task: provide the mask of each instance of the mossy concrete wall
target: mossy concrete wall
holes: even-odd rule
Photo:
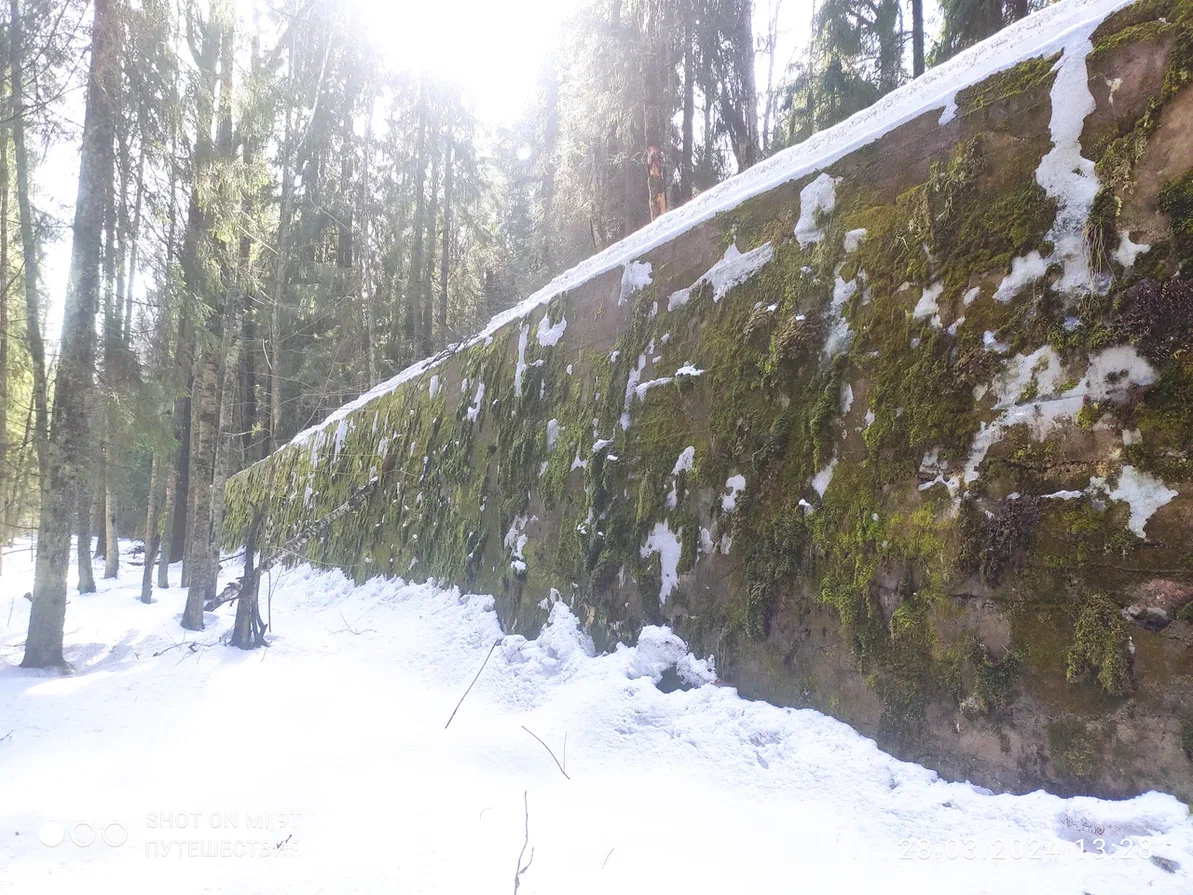
[[[228,539],[235,542],[256,505],[268,510],[268,543],[279,544],[376,475],[380,484],[365,506],[307,549],[310,560],[341,566],[360,579],[379,574],[436,578],[495,595],[506,630],[534,633],[554,600],[566,600],[601,645],[633,640],[643,624],[669,624],[746,695],[835,714],[899,755],[1000,790],[1037,788],[1120,796],[1156,787],[1193,799],[1193,282],[1193,0],[1143,0],[1102,21],[1079,56],[1072,43],[958,92],[954,109],[923,114],[817,172],[776,187],[684,232],[624,267],[593,278],[290,445],[228,482]],[[1061,99],[1076,82],[1093,100],[1077,113],[1080,155],[1065,156]]]

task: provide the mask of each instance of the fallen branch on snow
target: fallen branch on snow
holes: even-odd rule
[[[484,660],[476,675],[464,693],[451,714],[445,726],[445,731],[457,713],[460,706],[479,678],[492,654],[496,647],[502,641],[499,639],[494,642]]]
[[[548,745],[528,728],[522,724],[522,729],[524,730],[540,743],[548,752],[565,778],[570,780],[569,776],[565,771],[563,766]],[[565,739],[565,747],[566,745],[566,737]]]
[[[519,888],[521,875],[529,869],[533,860],[534,851],[533,846],[530,851],[530,856],[525,865],[522,864],[522,860],[529,842],[529,818],[527,792],[524,790],[525,834],[524,843],[517,862],[514,883],[514,893],[516,894]]]

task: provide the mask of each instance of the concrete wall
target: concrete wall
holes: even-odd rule
[[[228,483],[228,540],[237,540],[254,505],[267,507],[270,543],[280,543],[376,476],[377,492],[307,554],[357,575],[431,576],[494,595],[506,630],[533,634],[556,599],[569,603],[602,646],[633,640],[643,624],[668,623],[746,695],[835,714],[898,755],[997,789],[1127,794],[1158,787],[1193,799],[1193,499],[1193,283],[1193,122],[1193,1],[1121,3],[1060,4],[850,123],[716,191],[570,275],[460,349],[412,369]]]

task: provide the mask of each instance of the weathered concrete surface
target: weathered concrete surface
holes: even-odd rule
[[[1188,90],[1193,29],[1191,0],[1144,0],[1033,58],[957,93],[955,116],[927,111],[827,166],[765,191],[645,252],[633,266],[602,272],[318,429],[228,482],[228,534],[235,540],[255,505],[266,505],[273,544],[329,511],[373,475],[381,481],[369,503],[308,552],[358,575],[434,576],[495,594],[507,630],[534,631],[553,600],[566,599],[602,646],[633,639],[644,624],[669,623],[746,695],[826,711],[853,724],[896,754],[1000,790],[1049,789],[1117,796],[1157,787],[1193,800],[1193,467],[1193,174],[1193,91]],[[1080,144],[1063,136],[1075,101]]]

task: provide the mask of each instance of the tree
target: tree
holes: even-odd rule
[[[120,51],[120,37],[111,0],[94,0],[91,56],[88,77],[78,192],[75,210],[69,283],[65,300],[59,364],[55,385],[53,426],[46,440],[34,588],[23,667],[44,667],[63,664],[63,639],[71,523],[80,464],[87,443],[86,408],[88,377],[94,350],[94,323],[100,283],[100,247],[105,191],[109,188],[113,164],[114,78]],[[11,0],[14,106],[20,114],[21,55],[20,0]],[[18,167],[27,167],[23,147],[18,155]],[[22,208],[22,229],[31,225]],[[14,135],[19,128],[19,113],[14,122]]]

